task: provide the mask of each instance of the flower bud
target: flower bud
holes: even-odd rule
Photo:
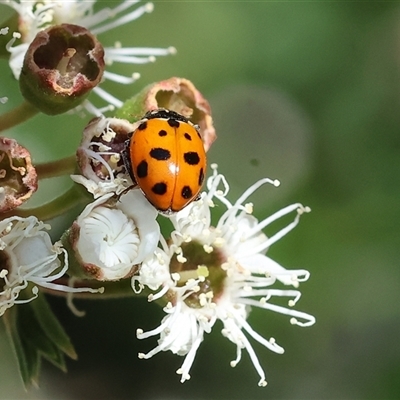
[[[65,112],[77,106],[85,99],[92,89],[100,83],[104,69],[104,49],[95,37],[86,29],[77,25],[64,24],[54,26],[39,32],[30,45],[25,55],[22,71],[20,77],[20,88],[25,99],[44,113],[54,115]]]
[[[87,206],[64,236],[63,241],[66,247],[71,249],[69,253],[70,257],[70,267],[69,272],[75,277],[85,277],[102,281],[114,281],[132,276],[138,269],[138,265],[156,249],[160,236],[160,229],[156,220],[157,212],[147,201],[140,190],[131,190],[127,193],[122,195],[116,201],[110,193],[99,198]],[[75,263],[71,258],[75,257]]]
[[[204,142],[204,147],[207,152],[216,138],[216,135],[211,115],[211,108],[208,102],[192,83],[192,82],[184,78],[171,77],[173,78],[152,84],[148,86],[135,96],[125,102],[123,106],[115,113],[117,117],[126,119],[131,122],[135,122],[139,120],[149,111],[156,110],[162,108],[174,111],[188,118],[192,123],[198,125]]]
[[[0,137],[0,212],[5,212],[14,209],[30,198],[33,193],[37,190],[37,173],[31,162],[30,154],[28,150],[18,144],[15,140],[2,137]]]

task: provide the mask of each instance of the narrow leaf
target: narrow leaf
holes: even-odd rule
[[[51,354],[51,357],[49,357],[49,354],[43,354],[43,358],[44,357],[55,366],[64,372],[67,372],[67,367],[66,365],[64,352],[58,348],[54,345],[53,344],[54,348]]]
[[[34,385],[32,386],[38,387],[41,363],[41,358],[38,351],[36,347],[28,341],[24,340],[27,339],[20,334],[21,339],[21,343],[27,362],[28,371],[29,379],[29,385]]]
[[[77,355],[73,346],[69,338],[64,329],[57,319],[54,315],[43,294],[40,294],[38,298],[30,304],[34,312],[36,318],[40,326],[50,340],[61,350],[72,359],[77,359]]]
[[[24,349],[23,345],[21,341],[17,327],[17,307],[14,307],[6,311],[2,318],[5,324],[6,329],[10,342],[15,353],[17,358],[19,369],[21,376],[23,382],[26,390],[32,383],[30,372],[33,369],[28,366],[28,361]]]
[[[66,373],[66,366],[63,354],[58,348],[57,345],[52,342],[40,326],[33,312],[31,307],[24,307],[19,314],[18,323],[19,330],[22,341],[35,348],[38,353]]]

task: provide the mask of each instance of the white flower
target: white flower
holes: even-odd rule
[[[156,221],[157,211],[148,202],[139,190],[132,189],[127,193],[122,195],[115,203],[106,202],[112,197],[112,193],[102,196],[86,207],[72,227],[70,236],[70,240],[76,253],[76,257],[88,274],[99,280],[117,280],[131,276],[145,257],[153,253],[159,241],[160,231]]]
[[[132,124],[125,120],[117,118],[108,118],[100,117],[92,120],[84,129],[82,141],[77,151],[77,161],[83,176],[79,175],[72,175],[71,178],[76,182],[83,185],[96,198],[108,193],[114,192],[119,195],[133,184],[126,179],[125,169],[121,155],[121,151],[125,145],[125,142],[134,129]]]
[[[113,8],[105,8],[94,13],[94,6],[97,0],[46,0],[36,1],[14,0],[0,0],[0,3],[10,6],[19,13],[19,32],[14,33],[13,38],[6,47],[11,54],[9,61],[10,67],[16,79],[18,79],[22,68],[24,56],[30,44],[38,32],[52,25],[68,23],[85,27],[95,35],[103,33],[135,20],[144,14],[152,12],[154,7],[152,3],[146,3],[132,10],[133,6],[137,4],[140,0],[124,0],[117,6]],[[108,66],[116,62],[132,64],[142,64],[155,61],[155,56],[162,56],[177,53],[175,48],[122,47],[121,43],[117,42],[113,47],[105,47],[105,61]],[[99,109],[87,100],[81,105],[90,113],[99,116],[106,111],[121,107],[123,103],[118,99],[99,87],[92,89],[100,98],[107,102],[107,106]],[[123,84],[129,84],[134,82],[141,76],[137,72],[129,76],[122,76],[105,70],[103,80],[109,80]],[[21,43],[15,47],[14,44],[17,39],[21,39]]]
[[[170,280],[172,281],[170,276],[169,267],[169,258],[162,250],[157,248],[154,253],[150,255],[144,259],[140,269],[140,276],[134,276],[132,279],[132,285],[135,292],[139,292],[145,287],[143,286],[147,286],[152,290],[158,290],[158,288]],[[140,286],[136,289],[136,283]],[[165,293],[161,293],[161,297],[162,295]],[[160,298],[160,292],[159,295]]]
[[[208,193],[204,193],[201,199],[170,218],[174,228],[168,243],[161,238],[163,250],[159,249],[158,254],[144,261],[138,276],[132,278],[132,284],[135,288],[146,285],[151,289],[160,288],[159,292],[149,296],[149,300],[158,299],[165,295],[169,302],[164,310],[167,314],[157,328],[148,332],[138,329],[137,336],[141,339],[160,334],[157,346],[147,354],[140,353],[139,358],[149,358],[161,351],[169,350],[179,355],[187,355],[178,372],[182,382],[190,378],[189,372],[204,334],[210,332],[216,321],[220,320],[223,324],[222,334],[236,345],[236,357],[231,363],[232,368],[240,361],[243,348],[247,351],[260,378],[259,385],[266,386],[266,377],[249,339],[253,339],[276,353],[283,353],[283,348],[276,343],[274,338],[266,339],[256,332],[247,321],[252,306],[288,315],[292,324],[302,326],[309,326],[315,323],[315,317],[292,308],[300,298],[300,292],[294,289],[270,288],[274,283],[298,287],[299,283],[308,279],[309,273],[305,270],[287,270],[265,255],[268,248],[297,225],[301,214],[310,210],[298,203],[286,207],[260,222],[252,215],[253,205],[245,202],[253,192],[266,183],[278,186],[279,182],[263,178],[245,191],[235,203],[231,203],[226,197],[229,187],[225,177],[217,173],[216,165],[212,165],[214,175],[207,181]],[[292,212],[296,213],[295,220],[269,238],[263,233],[263,229],[278,219]],[[227,208],[215,226],[211,226],[211,212],[216,200]],[[275,304],[271,301],[280,297],[288,298],[288,308]],[[163,271],[161,280],[155,283],[153,270]],[[157,259],[162,259],[162,263],[157,263]]]
[[[15,216],[0,221],[0,286],[0,317],[9,308],[16,304],[26,303],[38,297],[38,286],[52,290],[62,291],[70,293],[75,292],[88,292],[95,293],[100,290],[86,288],[74,288],[53,282],[62,277],[68,269],[68,261],[66,252],[59,243],[52,245],[51,239],[46,231],[49,227],[32,216],[27,218],[22,218]],[[20,299],[20,292],[29,287],[31,297]],[[58,258],[63,254],[63,262]],[[27,296],[27,290],[24,295]]]

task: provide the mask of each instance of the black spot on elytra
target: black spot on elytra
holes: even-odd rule
[[[156,183],[151,189],[154,194],[160,195],[164,195],[167,191],[167,184],[163,182],[158,182],[160,183]]]
[[[150,150],[150,155],[153,159],[160,160],[168,160],[171,156],[171,154],[169,150],[161,148],[154,148]]]
[[[138,129],[139,130],[143,130],[147,128],[147,121],[142,122],[139,126]]]
[[[184,136],[187,140],[191,141],[192,139],[190,134],[188,133],[184,133]]]
[[[185,153],[184,154],[184,159],[187,164],[192,165],[196,165],[200,162],[200,158],[197,152],[187,152]]]
[[[198,183],[200,187],[203,183],[204,179],[204,172],[202,167],[200,170],[198,182]]]
[[[139,178],[143,178],[147,177],[148,173],[148,163],[144,160],[142,161],[141,161],[137,167],[137,172],[136,170],[137,175]]]
[[[193,194],[191,188],[188,186],[184,186],[182,189],[181,194],[184,199],[189,199],[193,197]]]
[[[170,126],[173,127],[178,128],[180,126],[180,122],[175,119],[169,118],[171,119],[167,119],[169,120],[167,121]]]
[[[158,134],[160,137],[166,136],[167,134],[168,133],[164,130],[160,130]]]

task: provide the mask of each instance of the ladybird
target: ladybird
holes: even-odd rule
[[[124,157],[125,166],[135,184],[137,184],[151,204],[161,212],[167,214],[180,211],[191,202],[198,198],[205,177],[206,165],[206,156],[202,138],[197,127],[185,117],[173,111],[159,109],[147,113],[143,118],[127,142]]]

